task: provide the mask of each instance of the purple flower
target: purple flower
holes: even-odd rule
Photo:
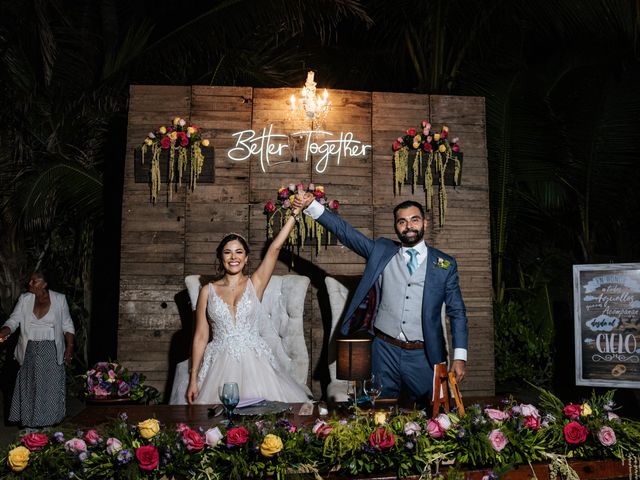
[[[123,381],[118,387],[118,395],[122,397],[126,396],[128,395],[130,391],[130,387],[127,383]]]
[[[126,422],[128,420],[128,416],[126,412],[123,412],[119,414],[119,418],[124,422]]]
[[[132,453],[128,450],[127,449],[123,449],[118,452],[118,453],[116,457],[116,462],[120,465],[125,465],[129,463],[132,459],[133,457]]]
[[[53,434],[53,437],[57,442],[62,443],[65,441],[64,435],[63,433],[58,431]]]
[[[81,452],[79,455],[79,460],[83,462],[87,460],[88,460],[88,453],[86,452]]]

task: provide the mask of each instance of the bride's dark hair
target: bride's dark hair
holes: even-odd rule
[[[235,240],[239,241],[242,245],[248,257],[250,253],[250,249],[246,239],[242,236],[236,233],[229,233],[221,240],[216,250],[216,257],[218,261],[218,271],[220,278],[224,275],[223,265],[222,258],[223,251],[226,245],[230,242]]]

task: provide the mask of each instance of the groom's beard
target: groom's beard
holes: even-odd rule
[[[420,229],[412,229],[408,228],[402,232],[399,232],[396,228],[396,233],[403,246],[413,246],[419,243],[423,240],[424,234],[424,227]],[[416,235],[411,237],[406,235],[411,232],[417,233]]]

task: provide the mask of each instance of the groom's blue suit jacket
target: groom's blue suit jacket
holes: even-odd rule
[[[431,366],[446,360],[446,350],[441,315],[442,303],[446,304],[446,311],[450,323],[453,348],[468,348],[468,332],[466,311],[459,286],[457,264],[454,258],[428,245],[426,277],[422,303],[422,325],[426,355]],[[347,335],[364,330],[373,331],[376,310],[380,297],[377,281],[387,264],[400,249],[400,244],[385,238],[370,239],[339,217],[325,210],[317,221],[335,235],[346,246],[367,260],[364,272],[351,301],[346,310],[340,333]],[[448,267],[440,266],[438,259],[449,262]]]

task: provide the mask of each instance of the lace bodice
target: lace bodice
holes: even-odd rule
[[[205,350],[202,366],[198,375],[199,383],[203,380],[211,364],[216,356],[222,354],[230,355],[239,361],[245,352],[250,349],[270,363],[275,367],[274,357],[269,347],[260,335],[260,322],[266,321],[266,315],[253,286],[251,280],[248,280],[246,288],[237,305],[234,318],[229,307],[216,292],[212,284],[208,284],[209,291],[207,305],[207,316],[212,332],[212,339]]]

